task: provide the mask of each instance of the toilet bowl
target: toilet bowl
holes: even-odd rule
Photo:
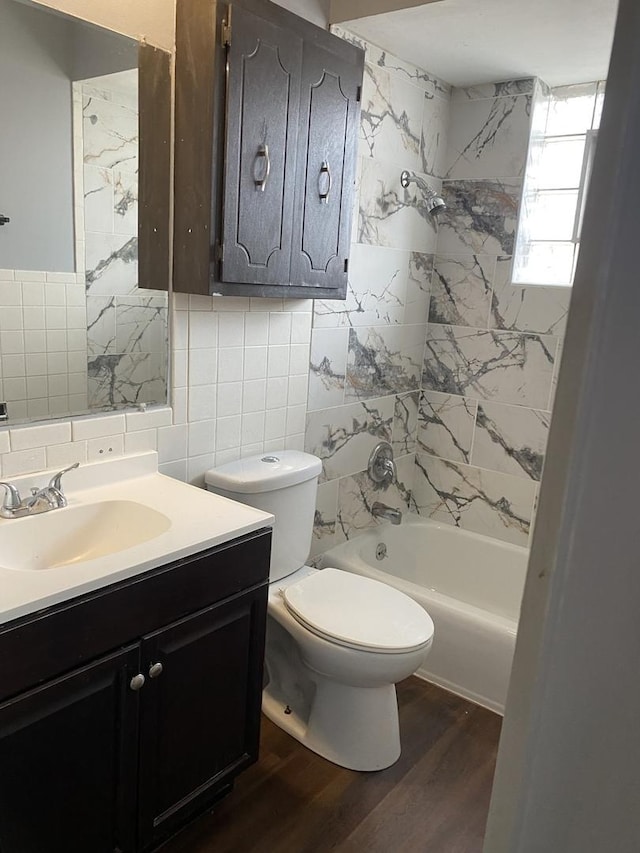
[[[310,544],[320,463],[316,457],[296,451],[283,451],[273,456],[251,457],[207,472],[207,487],[218,493],[274,513],[275,519],[268,604],[263,711],[268,718],[309,748],[334,763],[354,770],[371,771],[386,768],[397,760],[401,751],[395,683],[420,668],[433,640],[433,622],[415,601],[386,584],[332,568],[318,570],[304,565]]]

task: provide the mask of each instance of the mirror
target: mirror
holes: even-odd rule
[[[169,119],[170,101],[169,54],[85,22],[21,0],[0,0],[0,115],[6,118],[0,136],[0,401],[5,402],[10,423],[167,402],[167,312],[169,256]]]

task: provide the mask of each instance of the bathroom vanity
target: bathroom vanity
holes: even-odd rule
[[[77,506],[112,501],[116,492],[133,504],[136,491],[162,507],[172,524],[151,541],[90,560],[31,570],[0,569],[1,608],[5,618],[9,608],[33,611],[0,624],[0,844],[3,853],[127,853],[154,850],[167,836],[230,790],[236,774],[257,759],[271,531],[268,515],[151,473],[70,494],[69,507],[46,514],[62,523]],[[40,521],[36,518],[0,521],[0,550],[3,532]],[[174,491],[175,506],[165,506],[167,493]],[[64,583],[77,582],[65,598]],[[101,567],[109,565],[112,573],[100,577]],[[59,602],[42,607],[51,598]]]

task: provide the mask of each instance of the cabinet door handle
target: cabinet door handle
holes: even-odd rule
[[[145,676],[141,673],[137,673],[130,681],[130,689],[134,691],[138,691],[144,686],[145,682]]]
[[[254,163],[254,181],[256,190],[264,192],[270,172],[271,165],[268,145],[262,143],[258,148]],[[263,161],[261,176],[258,176],[256,172],[258,164],[262,162]]]
[[[155,663],[151,664],[148,672],[149,678],[153,679],[158,677],[162,674],[163,670],[163,665],[160,661]]]
[[[323,203],[328,204],[330,194],[332,185],[332,178],[329,163],[323,160],[318,177],[318,191],[320,202]]]

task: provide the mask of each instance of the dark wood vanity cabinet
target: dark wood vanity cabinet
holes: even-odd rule
[[[10,853],[124,853],[135,850],[135,809],[137,786],[137,717],[139,697],[128,694],[128,681],[137,671],[138,649],[130,646],[3,703],[0,707],[0,850]]]
[[[141,693],[141,747],[139,816],[143,850],[150,849],[205,806],[236,773],[257,758],[259,729],[258,720],[261,686],[255,659],[255,631],[263,624],[256,625],[256,608],[261,610],[265,597],[263,589],[257,594],[246,594],[236,599],[210,608],[145,638],[142,644],[142,658],[152,665],[162,662],[162,676],[151,678]]]
[[[186,0],[178,6],[176,86],[176,233],[174,287],[177,291],[217,293],[227,295],[345,298],[356,165],[359,108],[364,60],[361,50],[266,0],[243,0],[234,4],[209,3],[209,21],[202,0]],[[189,183],[197,176],[210,187],[211,231],[202,221],[203,183],[191,197]],[[213,141],[212,166],[205,164],[200,136],[210,127]],[[212,43],[208,45],[198,28],[210,25]],[[189,87],[201,84],[203,89],[199,99]],[[210,273],[205,284],[205,253]]]
[[[0,633],[0,845],[1,853],[131,853],[154,850],[169,834],[230,790],[234,776],[257,759],[270,539],[264,531],[204,554],[197,555],[3,627]]]

